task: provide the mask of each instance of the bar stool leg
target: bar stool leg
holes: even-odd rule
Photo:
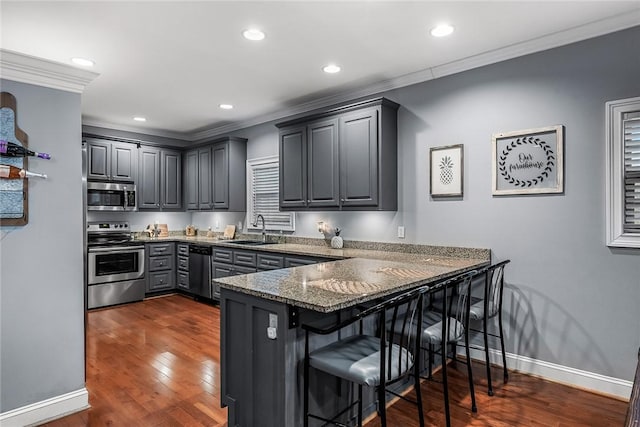
[[[502,355],[503,363],[504,383],[506,384],[508,381],[508,373],[506,360],[506,356],[504,340],[503,326],[502,317],[502,310],[500,310],[498,314],[499,329],[501,346]]]
[[[494,395],[492,387],[491,370],[490,362],[489,357],[488,334],[487,329],[487,323],[486,314],[483,320],[483,336],[484,340],[486,369],[487,374],[488,388],[488,395],[492,396]],[[486,309],[485,312],[486,313]]]

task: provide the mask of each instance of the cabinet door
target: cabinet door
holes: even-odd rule
[[[306,134],[306,126],[281,129],[279,139],[280,144],[279,149],[280,190],[279,194],[280,200],[280,207],[284,209],[289,208],[297,208],[306,207],[307,203],[307,157]]]
[[[138,150],[135,144],[114,142],[112,143],[111,156],[111,179],[118,181],[136,181],[137,175],[137,158]]]
[[[212,176],[211,168],[212,164],[211,155],[211,147],[199,149],[198,154],[198,209],[211,209],[213,205],[212,200],[212,190],[211,186]]]
[[[111,142],[104,142],[92,141],[87,143],[87,179],[99,179],[106,180],[110,179],[110,170]]]
[[[185,164],[185,190],[186,194],[185,201],[187,209],[194,210],[199,208],[198,200],[199,200],[198,190],[199,186],[198,150],[194,150],[186,153]]]
[[[181,163],[182,163],[181,153],[176,151],[162,150],[162,165],[161,172],[162,182],[161,189],[162,199],[161,204],[163,208],[178,209],[182,208],[182,191],[181,187],[182,175]]]
[[[139,209],[156,209],[160,208],[160,152],[157,148],[142,147],[139,152],[139,177],[137,187],[138,193]]]
[[[213,205],[214,209],[222,209],[229,208],[229,150],[228,143],[224,143],[214,145],[213,150]]]
[[[344,115],[340,119],[340,202],[343,207],[354,206],[377,206],[378,200],[378,108],[370,108]]]
[[[307,126],[307,180],[308,186],[307,191],[307,207],[339,207],[339,197],[338,122],[337,118],[312,123]]]

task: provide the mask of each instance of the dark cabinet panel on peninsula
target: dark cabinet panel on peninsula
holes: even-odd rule
[[[305,117],[277,124],[279,128],[280,178],[280,208],[284,210],[321,209],[326,210],[397,210],[397,110],[399,105],[383,97],[335,108]]]

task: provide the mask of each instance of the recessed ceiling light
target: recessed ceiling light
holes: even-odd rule
[[[94,61],[88,59],[77,57],[75,57],[71,59],[72,62],[78,65],[87,67],[91,67],[95,65]]]
[[[243,36],[247,39],[253,41],[259,41],[264,39],[265,37],[265,33],[258,29],[253,28],[249,29],[248,29],[243,32]]]
[[[325,73],[331,73],[329,74],[337,73],[342,69],[338,66],[334,64],[330,64],[322,68]]]
[[[454,30],[454,27],[450,25],[446,24],[441,24],[435,27],[436,28],[431,29],[430,34],[435,37],[443,37],[452,34]]]
[[[144,117],[134,117],[133,120],[135,121],[142,122],[146,122],[146,118]]]
[[[219,108],[227,110],[233,109],[234,108],[233,105],[229,104],[221,104],[220,103]]]

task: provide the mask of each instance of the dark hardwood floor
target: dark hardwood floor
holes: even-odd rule
[[[89,391],[91,409],[45,424],[52,427],[107,426],[226,426],[226,409],[220,408],[219,308],[174,295],[132,304],[89,312],[87,328],[87,373],[86,386]],[[458,362],[457,367],[450,369],[452,426],[552,426],[556,427],[579,426],[623,426],[627,404],[621,401],[541,380],[527,375],[512,373],[508,384],[502,385],[500,370],[495,369],[495,396],[487,397],[483,364],[474,367],[478,413],[471,414],[465,365]],[[430,426],[444,425],[441,384],[424,381],[422,386],[426,423]],[[398,427],[418,426],[415,406],[399,400],[388,410],[388,425]],[[381,424],[377,418],[368,423],[368,427],[377,427]]]

